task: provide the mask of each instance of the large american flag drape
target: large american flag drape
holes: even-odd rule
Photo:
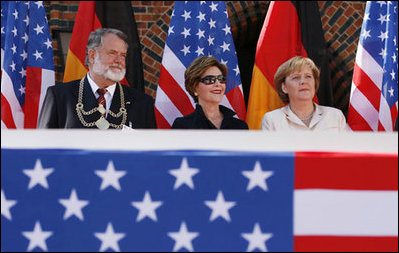
[[[348,125],[353,130],[380,131],[392,131],[398,114],[398,64],[397,60],[398,52],[397,38],[398,32],[398,19],[397,10],[398,2],[394,1],[369,1],[367,4],[359,41],[352,83],[348,116]]]
[[[288,252],[292,251],[309,252],[396,252],[398,248],[398,154],[384,154],[325,152],[260,152],[209,150],[171,150],[155,151],[105,150],[50,148],[11,149],[1,147],[1,252],[17,252],[26,251],[75,252],[113,251],[140,252],[192,251],[205,252],[234,252],[255,251]]]
[[[158,128],[170,128],[175,118],[184,116],[194,111],[195,104],[192,98],[185,89],[184,80],[184,73],[186,69],[195,58],[202,56],[213,56],[228,67],[229,71],[227,79],[226,92],[222,104],[230,108],[235,111],[240,119],[245,119],[246,112],[238,63],[227,12],[225,2],[221,1],[176,1],[172,15],[167,38],[164,50],[158,88],[155,103],[155,110]]]
[[[27,1],[1,1],[1,69],[2,73],[1,80],[1,128],[36,128],[38,117],[47,88],[55,83],[52,41],[50,34],[44,7],[42,1],[35,2]]]

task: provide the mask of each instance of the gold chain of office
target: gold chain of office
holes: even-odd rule
[[[117,114],[108,109],[108,113],[108,114],[115,118],[119,118],[122,114],[122,122],[118,125],[108,122],[102,115],[107,112],[101,103],[96,107],[89,111],[85,111],[83,108],[83,94],[84,76],[80,82],[79,88],[78,101],[76,105],[76,109],[78,117],[83,126],[87,127],[91,127],[96,126],[102,130],[108,129],[110,126],[117,129],[121,129],[126,122],[127,116],[127,112],[125,108],[124,98],[124,94],[123,89],[120,83],[118,81],[117,85],[119,85],[120,95],[121,104],[119,112]],[[83,115],[87,116],[96,112],[100,112],[101,116],[97,121],[88,123],[84,120]]]

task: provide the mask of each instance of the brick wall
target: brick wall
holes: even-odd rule
[[[325,36],[331,56],[330,66],[332,73],[332,78],[335,106],[346,112],[348,107],[350,88],[357,45],[365,7],[365,1],[318,1]],[[145,88],[146,93],[155,97],[160,71],[163,50],[174,2],[170,1],[131,1],[134,10],[142,48],[142,55],[144,66]],[[253,56],[254,50],[266,13],[270,1],[225,1],[228,12],[238,56],[246,60],[241,60],[240,65],[244,87],[244,93],[248,93],[251,70],[249,65],[253,65]],[[45,5],[48,16],[50,28],[52,32],[56,69],[56,80],[61,82],[64,68],[60,47],[59,31],[72,31],[75,15],[80,1],[45,1]]]

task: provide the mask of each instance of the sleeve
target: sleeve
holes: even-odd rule
[[[267,113],[266,113],[263,118],[261,124],[261,130],[271,131],[273,130],[271,126],[271,122],[270,115]]]
[[[59,128],[58,121],[57,109],[56,96],[54,91],[54,87],[49,87],[47,90],[45,98],[42,107],[41,112],[39,117],[38,128],[44,129],[45,128]]]
[[[176,118],[173,123],[171,128],[174,129],[184,129],[186,128],[183,123],[183,120],[180,118]]]
[[[155,116],[154,109],[154,101],[152,100],[149,104],[147,112],[147,120],[146,124],[147,128],[152,129],[156,129],[157,127]]]
[[[347,126],[345,117],[341,110],[337,110],[339,111],[339,131],[342,132],[346,131],[347,130]]]
[[[138,94],[138,97],[141,101],[141,106],[140,110],[142,111],[141,116],[143,120],[141,129],[142,128],[149,129],[156,129],[157,127],[154,110],[154,99],[150,96],[146,94]]]
[[[242,128],[240,129],[249,130],[249,128],[246,122],[244,121],[242,121]]]

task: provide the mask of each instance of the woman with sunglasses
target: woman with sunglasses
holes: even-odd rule
[[[226,89],[226,84],[227,68],[216,59],[212,57],[203,56],[198,58],[192,62],[185,72],[185,87],[187,91],[192,97],[196,103],[196,108],[194,112],[184,117],[177,118],[172,125],[172,129],[249,129],[245,122],[234,117],[236,113],[228,108],[220,105]]]

